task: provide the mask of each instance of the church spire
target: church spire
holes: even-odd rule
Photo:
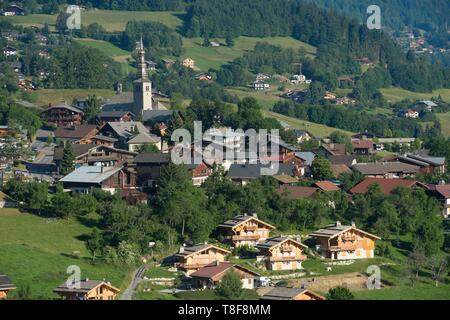
[[[146,68],[145,55],[145,50],[144,48],[142,34],[140,40],[138,47],[138,59],[137,78],[140,79],[144,79],[142,80],[148,79],[148,76]]]

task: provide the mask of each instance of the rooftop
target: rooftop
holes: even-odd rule
[[[367,178],[361,182],[351,189],[348,193],[355,194],[364,194],[368,192],[370,186],[377,183],[380,187],[382,192],[387,195],[391,193],[395,189],[399,187],[403,187],[410,188],[417,186],[421,186],[427,188],[422,184],[416,180],[400,179],[396,179],[374,178]]]
[[[324,191],[337,191],[342,190],[338,187],[333,183],[329,181],[317,181],[315,184],[318,188]]]
[[[280,194],[286,194],[287,197],[291,199],[295,199],[306,198],[310,197],[317,192],[318,192],[319,189],[314,187],[294,186],[283,186],[277,189],[276,188],[276,192]]]
[[[98,286],[103,284],[109,286],[111,290],[118,292],[120,291],[120,290],[112,286],[111,283],[103,281],[85,279],[79,282],[80,286],[79,288],[72,288],[67,285],[67,282],[65,282],[56,288],[55,287],[54,292],[64,293],[65,292],[87,293]]]
[[[354,225],[342,225],[338,220],[337,222],[329,225],[322,229],[320,229],[309,235],[317,238],[318,237],[333,238],[342,233],[352,229],[356,230],[376,239],[380,239],[380,238],[376,236],[359,229]]]
[[[359,172],[364,175],[384,175],[390,173],[395,173],[414,174],[420,172],[420,167],[413,165],[400,162],[380,162],[376,163],[360,163],[353,165],[353,168]]]
[[[66,176],[59,180],[62,182],[81,183],[86,183],[97,184],[101,183],[122,169],[122,167],[112,167],[90,166],[81,166]]]

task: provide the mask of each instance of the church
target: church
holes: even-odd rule
[[[102,111],[127,111],[132,112],[135,116],[139,118],[144,122],[153,118],[155,114],[159,114],[162,112],[172,113],[156,98],[161,97],[165,98],[166,96],[156,91],[152,88],[152,84],[148,77],[146,61],[145,60],[145,51],[142,39],[142,37],[137,48],[138,50],[137,79],[133,81],[133,92],[122,92],[121,88],[121,84],[118,85],[116,95],[107,101],[102,107]]]

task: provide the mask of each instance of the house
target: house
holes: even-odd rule
[[[84,114],[81,110],[63,103],[53,106],[50,105],[46,110],[42,111],[40,115],[44,122],[56,125],[57,126],[73,126],[80,125]]]
[[[96,136],[98,132],[98,129],[96,125],[84,124],[76,125],[64,127],[59,126],[54,132],[54,137],[59,140],[63,142],[68,142],[66,141],[72,142],[80,140],[88,140]]]
[[[329,158],[330,156],[341,155],[346,155],[346,148],[345,144],[327,143],[321,143],[318,152],[322,157]]]
[[[113,286],[110,282],[94,280],[87,279],[79,281],[79,284],[75,283],[69,285],[66,281],[52,291],[59,295],[65,300],[114,300],[120,291],[119,289]]]
[[[326,298],[312,291],[302,288],[275,287],[271,290],[263,295],[260,300],[326,300]]]
[[[15,4],[11,4],[4,9],[0,11],[1,15],[6,16],[10,16],[25,15],[25,10],[21,7],[20,6]]]
[[[229,168],[226,176],[233,181],[241,185],[246,185],[250,181],[258,179],[262,177],[264,169],[270,170],[272,168],[258,164],[237,164],[233,163]],[[286,164],[278,163],[278,171],[275,173],[278,175],[284,174],[290,176],[295,176],[295,166],[292,164]]]
[[[239,265],[228,262],[223,262],[217,261],[207,265],[191,274],[190,277],[194,280],[195,287],[203,289],[211,289],[216,288],[228,271],[229,272],[235,272],[239,275],[242,284],[242,288],[247,289],[255,289],[255,278],[259,276],[259,274]]]
[[[109,122],[129,122],[134,120],[135,116],[132,112],[126,111],[102,111],[97,117],[98,121],[102,124]]]
[[[352,173],[352,171],[347,165],[343,164],[339,164],[335,165],[336,164],[331,164],[330,166],[334,177],[338,179],[340,175],[345,173],[350,174]]]
[[[435,102],[428,100],[421,100],[423,101],[418,101],[415,106],[416,108],[420,108],[424,109],[429,112],[431,112],[433,108],[437,107],[438,106]]]
[[[294,74],[289,81],[290,81],[291,84],[297,85],[306,83],[307,84],[311,83],[311,80],[306,79],[306,76],[302,74]]]
[[[154,138],[156,143],[157,137],[152,134],[150,134],[148,129],[140,122],[136,121],[129,121],[125,122],[108,122],[99,130],[99,134],[104,136],[111,137],[117,139],[115,146],[116,148],[125,149],[129,148],[128,141],[135,137],[141,133],[145,133],[151,137]]]
[[[375,163],[359,163],[352,166],[353,169],[359,172],[363,175],[367,177],[376,178],[398,178],[413,177],[421,170],[418,166],[400,162],[377,162]]]
[[[231,253],[230,251],[214,245],[205,243],[205,244],[196,245],[187,247],[188,246],[184,246],[180,247],[179,252],[174,256],[177,260],[174,266],[184,271],[188,275],[190,275],[196,271],[212,263],[219,262],[224,262],[227,255]]]
[[[298,182],[299,182],[298,178],[290,176],[291,175],[282,174],[280,175],[275,175],[271,176],[280,184],[278,185],[292,185]]]
[[[409,109],[403,112],[403,116],[406,118],[412,118],[414,119],[419,118],[419,112],[415,110]]]
[[[301,263],[308,258],[304,253],[307,246],[296,240],[290,237],[277,236],[268,239],[263,242],[256,245],[259,250],[262,257],[261,261],[265,263],[267,269],[276,271],[285,270],[291,270],[302,269]]]
[[[193,69],[195,68],[195,62],[194,60],[190,58],[187,58],[182,61],[182,66]]]
[[[175,61],[171,59],[167,59],[169,58],[165,59],[162,59],[162,61],[166,69],[170,69],[175,63]]]
[[[211,174],[213,169],[203,162],[199,163],[201,164],[187,164],[185,165],[188,171],[192,177],[192,181],[194,186],[201,186]]]
[[[167,125],[171,119],[174,112],[178,112],[174,110],[144,110],[143,114],[142,115],[142,121],[145,125],[152,126],[155,124],[165,124]]]
[[[161,150],[161,138],[153,134],[144,132],[141,132],[132,137],[127,141],[128,149],[129,151],[136,152],[140,152],[145,145],[153,145],[160,150]]]
[[[88,194],[92,188],[99,188],[112,194],[116,193],[118,190],[129,189],[136,189],[136,176],[135,169],[122,166],[111,167],[95,166],[81,166],[58,181],[63,182],[64,189],[69,190],[74,193]]]
[[[328,259],[335,260],[374,258],[375,240],[380,240],[379,237],[357,228],[356,228],[355,224],[349,225],[342,225],[338,220],[337,222],[314,232],[310,236],[314,238],[316,242],[316,249],[322,256]]]
[[[157,67],[157,63],[154,62],[150,60],[146,60],[145,62],[148,70],[155,71]]]
[[[373,141],[369,140],[352,139],[352,141],[353,153],[360,156],[362,155],[365,156],[370,155],[374,153],[374,145]]]
[[[336,100],[337,96],[337,94],[329,91],[326,91],[325,95],[324,95],[323,99],[328,100]]]
[[[397,161],[417,166],[420,168],[420,172],[426,174],[442,174],[446,173],[446,157],[435,157],[423,154],[406,154],[406,155],[393,158]]]
[[[306,167],[310,167],[317,156],[313,152],[307,151],[303,152],[302,151],[298,152],[295,152],[296,157],[297,157],[303,160],[303,162]]]
[[[277,193],[290,199],[294,200],[298,199],[302,199],[311,197],[319,191],[319,188],[314,187],[296,186],[281,186],[275,190]]]
[[[366,194],[368,191],[370,186],[374,184],[378,184],[381,190],[385,195],[389,195],[395,189],[400,187],[411,188],[415,188],[417,187],[427,189],[429,188],[427,186],[415,180],[403,179],[392,179],[386,178],[382,179],[378,178],[366,178],[361,182],[351,189],[349,191],[350,194]]]
[[[195,80],[202,81],[210,81],[212,80],[212,76],[210,74],[204,73],[200,73],[195,76]]]
[[[113,147],[114,145],[118,140],[114,138],[101,135],[94,135],[96,136],[79,139],[73,143],[78,144],[84,144],[103,145]]]
[[[3,55],[7,57],[13,56],[17,56],[18,52],[19,51],[15,48],[11,46],[6,46],[3,50]]]
[[[168,154],[156,153],[148,153],[144,152],[136,156],[133,161],[133,164],[136,169],[137,179],[137,185],[140,187],[155,187],[158,180],[161,174],[161,169],[164,165],[168,164],[170,160],[170,156]]]
[[[258,243],[265,240],[269,237],[269,234],[275,227],[259,219],[256,214],[250,215],[243,214],[245,215],[240,215],[219,225],[218,228],[225,237],[225,241],[231,243],[233,247],[248,246],[254,246]]]
[[[252,88],[255,90],[266,90],[270,89],[270,85],[261,80],[257,80],[253,82],[252,83]]]
[[[12,283],[9,277],[5,275],[1,274],[0,275],[0,300],[5,299],[6,299],[9,292],[10,291],[16,289],[16,285]]]
[[[318,181],[314,183],[314,186],[318,188],[322,191],[327,192],[331,192],[340,191],[341,189],[333,183],[329,181]]]
[[[309,132],[307,130],[295,129],[293,131],[296,138],[298,144],[309,141],[312,139],[313,139],[313,135]]]
[[[262,81],[270,79],[270,76],[267,75],[262,73],[258,73],[255,78],[256,81]]]
[[[444,218],[449,219],[450,217],[450,184],[441,184],[437,185],[428,185],[429,189],[429,193],[437,198],[440,202],[441,203],[442,215]]]

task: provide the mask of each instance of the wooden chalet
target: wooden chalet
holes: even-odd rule
[[[189,275],[202,268],[212,263],[218,262],[224,262],[227,255],[231,253],[230,251],[214,245],[205,243],[205,244],[190,246],[188,247],[184,246],[180,247],[179,252],[174,256],[178,260],[175,264],[175,266],[185,272]]]
[[[16,289],[16,285],[12,283],[9,277],[5,275],[0,274],[0,300],[2,299],[6,299],[9,292],[10,291]]]
[[[326,300],[324,297],[310,290],[302,288],[277,287],[264,294],[261,298],[261,300]]]
[[[256,214],[250,215],[238,215],[232,219],[225,222],[218,227],[225,236],[225,240],[230,243],[235,247],[243,246],[245,245],[250,246],[254,246],[260,242],[265,240],[269,238],[269,234],[271,230],[275,229],[275,227],[259,219]]]
[[[69,285],[65,282],[53,290],[53,291],[61,296],[65,300],[114,300],[120,291],[117,287],[112,286],[110,282],[101,281],[85,279],[85,280],[80,281],[79,286],[75,283]]]
[[[102,111],[97,117],[99,123],[102,124],[109,122],[129,122],[134,120],[135,116],[132,112],[126,111]]]
[[[311,234],[310,236],[314,238],[316,242],[316,248],[319,253],[326,258],[334,260],[361,259],[370,258],[374,258],[375,240],[380,240],[379,237],[357,228],[354,224],[350,225],[342,225],[338,220],[336,223],[329,225],[323,229],[318,230]]]
[[[53,124],[59,126],[69,126],[80,125],[82,121],[82,118],[84,114],[80,109],[73,107],[64,103],[53,106],[49,106],[49,108],[41,112],[41,117],[44,122]]]
[[[441,205],[442,215],[444,218],[449,219],[450,217],[450,184],[441,184],[437,185],[429,185],[429,192],[431,195],[436,197],[439,201]]]
[[[216,261],[196,271],[190,275],[194,282],[195,287],[203,289],[213,289],[220,283],[227,272],[235,272],[239,274],[242,284],[242,288],[247,289],[255,289],[255,277],[259,276],[259,274],[239,265],[228,262],[222,262]]]
[[[80,124],[82,125],[77,125],[64,127],[60,126],[54,131],[54,137],[60,141],[65,142],[70,141],[68,142],[73,142],[81,140],[88,141],[98,135],[98,129],[96,125],[84,124]]]
[[[136,156],[133,161],[133,166],[135,167],[137,175],[137,185],[140,187],[155,187],[158,180],[161,174],[162,167],[168,164],[170,160],[170,155],[161,153],[147,153],[143,152]]]
[[[189,164],[185,166],[192,177],[192,181],[194,186],[201,186],[211,174],[213,169],[203,162],[199,163],[201,164]]]
[[[267,269],[276,271],[285,270],[291,270],[302,269],[301,263],[308,258],[304,253],[307,246],[296,240],[290,237],[278,236],[267,239],[263,242],[256,245],[256,246],[260,251],[260,255],[262,255]]]

